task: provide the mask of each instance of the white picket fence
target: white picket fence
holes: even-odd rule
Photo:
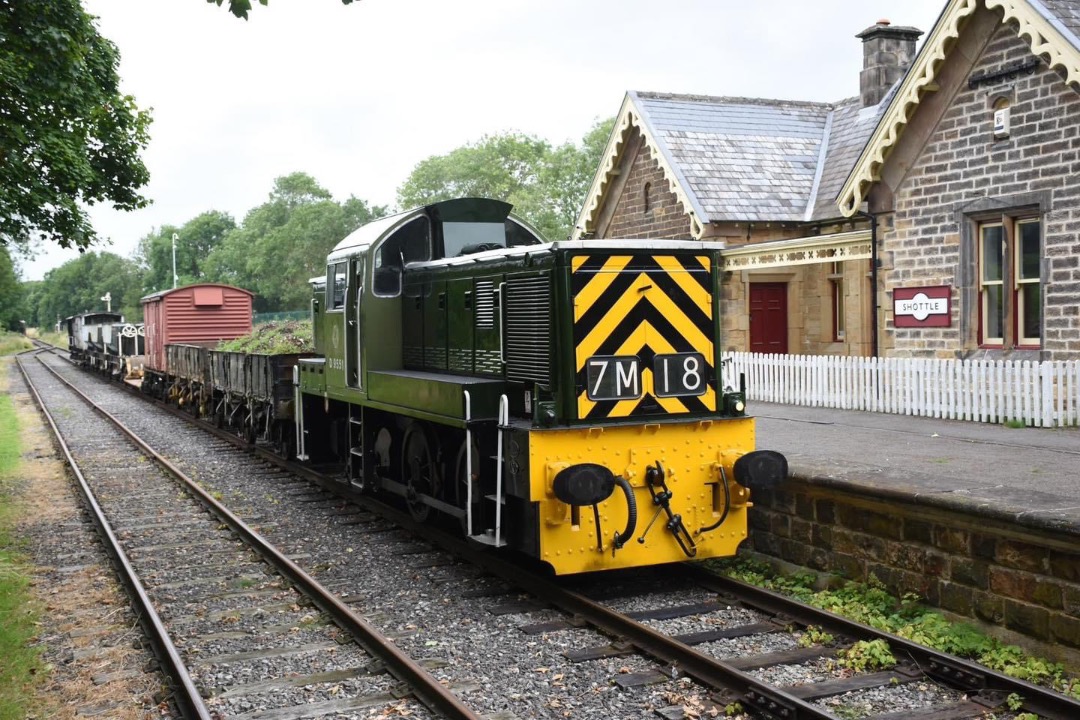
[[[745,372],[748,400],[994,423],[1017,422],[1036,427],[1075,426],[1080,422],[1080,361],[1046,361],[944,360],[930,359],[787,355],[734,352],[723,354],[726,383],[734,385],[739,374]]]

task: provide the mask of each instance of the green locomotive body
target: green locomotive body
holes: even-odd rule
[[[733,554],[745,535],[750,488],[776,483],[787,471],[782,455],[754,450],[753,420],[745,416],[744,394],[723,381],[720,354],[719,244],[654,240],[545,242],[503,203],[479,198],[444,201],[370,223],[343,240],[328,256],[326,276],[313,282],[312,311],[317,358],[301,359],[296,369],[298,458],[315,462],[341,462],[347,480],[361,489],[400,495],[415,518],[423,521],[434,511],[459,519],[466,534],[481,543],[511,546],[549,563],[559,574]]]

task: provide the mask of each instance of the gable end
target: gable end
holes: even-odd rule
[[[951,0],[882,117],[840,192],[836,202],[844,217],[851,217],[860,209],[872,184],[880,180],[880,171],[891,151],[896,145],[909,119],[915,113],[924,94],[937,89],[935,81],[942,64],[960,33],[962,24],[980,6],[980,0]],[[1049,19],[1048,15],[1033,6],[1039,0],[983,0],[988,9],[1002,9],[1003,23],[1015,24],[1017,35],[1027,41],[1033,54],[1044,58],[1050,68],[1058,70],[1064,75],[1066,82],[1074,87],[1080,87],[1080,50],[1075,37],[1067,28]]]

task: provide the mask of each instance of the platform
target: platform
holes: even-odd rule
[[[896,595],[911,595],[957,615],[978,620],[1010,642],[1035,643],[1034,651],[1080,671],[1080,428],[1018,428],[950,420],[759,403],[751,403],[749,410],[758,417],[757,446],[786,453],[792,474],[780,492],[756,492],[751,517],[751,548],[766,555],[849,579],[880,582]]]
[[[1010,428],[1005,426],[941,419],[752,402],[748,410],[758,418],[757,447],[777,450],[787,455],[793,475],[822,484],[865,488],[874,494],[915,496],[924,502],[1061,531],[1069,525],[1080,536],[1080,428]]]

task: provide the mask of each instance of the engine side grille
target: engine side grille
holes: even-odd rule
[[[511,279],[506,283],[504,300],[505,306],[504,342],[506,365],[506,375],[507,379],[535,382],[542,384],[550,384],[551,305],[550,298],[550,275],[535,277]]]
[[[476,327],[480,329],[493,329],[495,325],[495,314],[494,283],[490,281],[477,281],[475,287],[475,319]]]

